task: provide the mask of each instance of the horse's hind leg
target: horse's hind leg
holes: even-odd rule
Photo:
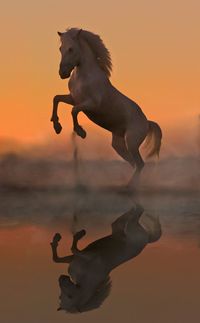
[[[139,176],[144,166],[144,162],[140,154],[139,149],[139,148],[141,144],[144,140],[147,134],[145,127],[142,132],[142,128],[138,129],[135,127],[132,129],[128,129],[125,135],[125,140],[127,148],[127,149],[129,153],[133,159],[135,163],[136,169],[134,174],[129,184],[129,185],[134,186],[138,186]]]
[[[112,146],[117,153],[125,160],[130,163],[133,168],[135,166],[135,162],[134,160],[127,149],[126,143],[124,138],[113,134],[112,137]]]
[[[144,210],[139,204],[135,204],[135,206],[131,208],[132,209],[122,215],[118,218],[112,223],[112,234],[121,234],[125,235],[127,232],[127,226],[138,224],[138,222]]]

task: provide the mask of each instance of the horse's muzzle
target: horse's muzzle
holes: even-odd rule
[[[60,71],[59,72],[60,78],[63,79],[69,78],[71,73]]]
[[[60,66],[59,73],[61,79],[65,79],[70,77],[71,72],[73,69],[73,67],[71,66],[66,66],[64,67]]]
[[[68,281],[70,281],[70,277],[66,275],[60,275],[59,280],[59,282]]]

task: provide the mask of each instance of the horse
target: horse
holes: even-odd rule
[[[144,162],[139,151],[139,147],[146,138],[146,145],[149,149],[147,156],[159,155],[161,145],[162,133],[160,126],[155,122],[148,120],[139,106],[134,101],[127,97],[114,87],[110,81],[112,67],[112,63],[110,54],[99,35],[93,33],[89,31],[75,28],[71,28],[62,33],[58,32],[61,43],[60,49],[61,55],[59,74],[61,79],[69,79],[68,85],[70,93],[65,95],[56,95],[53,99],[53,107],[51,120],[55,131],[58,135],[62,129],[57,113],[59,101],[73,106],[71,113],[72,115],[74,132],[82,138],[86,138],[86,132],[78,121],[78,115],[81,111],[92,121],[96,124],[112,133],[112,146],[117,153],[136,170],[129,184],[134,185],[135,180],[136,186],[140,174],[144,166]]]
[[[111,288],[111,283],[110,274],[112,270],[118,266],[139,255],[148,243],[156,242],[161,237],[161,228],[159,219],[149,215],[145,215],[143,220],[143,209],[140,205],[136,204],[132,209],[121,216],[112,223],[112,233],[91,243],[82,250],[78,249],[77,242],[86,234],[86,230],[82,230],[78,232],[73,236],[73,240],[71,248],[72,255],[63,257],[59,257],[57,253],[58,243],[62,236],[58,233],[55,234],[51,243],[53,261],[59,263],[69,263],[68,275],[62,275],[58,278],[61,291],[60,300],[60,307],[57,309],[72,313],[84,312],[99,308],[110,292]]]

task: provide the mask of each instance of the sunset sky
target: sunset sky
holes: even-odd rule
[[[52,99],[55,94],[63,94],[67,92],[67,82],[60,79],[58,73],[58,67],[60,59],[57,30],[63,31],[68,27],[78,27],[92,31],[100,35],[111,53],[113,61],[113,72],[111,80],[116,87],[139,104],[149,119],[157,121],[166,132],[166,137],[169,141],[174,139],[170,133],[173,128],[173,134],[182,129],[190,129],[200,112],[200,65],[199,61],[200,53],[199,31],[200,27],[200,2],[196,0],[187,1],[179,0],[162,1],[158,0],[147,1],[91,1],[87,0],[66,1],[40,0],[30,1],[20,0],[11,2],[3,0],[0,10],[1,38],[1,119],[0,138],[13,138],[20,141],[29,142],[36,142],[54,136],[50,121]],[[64,136],[73,130],[69,106],[61,105],[60,114],[64,128]],[[84,117],[80,117],[81,122],[91,132],[96,131],[92,123]]]

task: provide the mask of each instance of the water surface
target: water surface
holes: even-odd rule
[[[196,323],[200,322],[200,300],[199,296],[200,284],[200,203],[198,194],[190,193],[157,193],[123,194],[115,190],[78,191],[62,189],[58,190],[13,190],[1,192],[0,234],[1,260],[1,321],[5,323],[18,322],[22,323],[65,322],[70,319],[71,322],[100,322],[107,321],[116,322],[181,323],[191,322]],[[159,218],[162,229],[162,236],[157,242],[147,245],[139,255],[116,268],[111,273],[112,286],[110,294],[99,309],[85,313],[75,314],[67,314],[62,311],[58,311],[60,290],[58,284],[59,275],[67,273],[67,264],[57,264],[52,261],[50,242],[55,232],[60,232],[63,238],[60,243],[59,250],[60,255],[69,255],[72,238],[72,232],[85,228],[88,234],[79,242],[82,249],[93,241],[111,233],[111,223],[133,207],[137,203],[142,205],[145,213]]]

